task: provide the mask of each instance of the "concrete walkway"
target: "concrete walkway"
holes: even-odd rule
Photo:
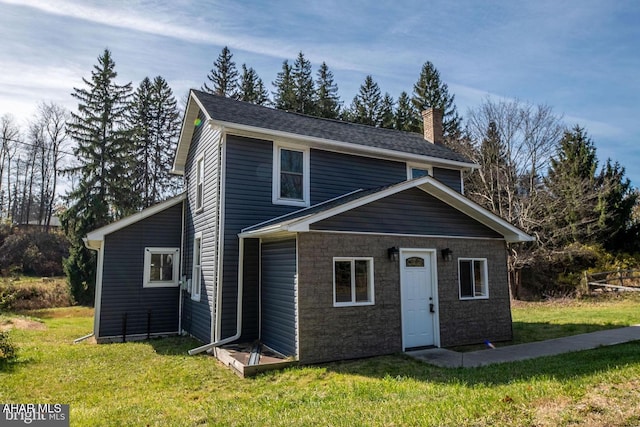
[[[640,340],[640,324],[628,327],[601,331],[536,342],[521,344],[463,353],[439,348],[411,351],[406,352],[406,354],[417,359],[437,366],[449,368],[466,367],[478,367],[493,364],[517,361],[590,349]]]

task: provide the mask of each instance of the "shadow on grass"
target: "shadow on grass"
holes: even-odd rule
[[[403,354],[332,363],[320,365],[331,372],[383,379],[408,379],[436,383],[460,383],[468,385],[496,385],[507,384],[517,381],[528,381],[534,379],[552,378],[560,381],[590,375],[629,365],[637,365],[640,370],[640,340],[629,343],[570,353],[515,362],[505,363],[475,368],[441,368],[421,362]]]
[[[157,338],[149,340],[141,341],[141,343],[146,343],[150,345],[158,355],[187,355],[188,350],[202,345],[202,343],[191,337],[177,336],[172,336],[170,337]]]

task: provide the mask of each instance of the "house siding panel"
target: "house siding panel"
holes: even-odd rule
[[[244,243],[243,294],[243,310],[242,333],[241,340],[246,341],[253,341],[259,337],[259,303],[260,257],[260,243],[259,239],[245,239]]]
[[[499,234],[469,217],[447,204],[417,188],[412,188],[407,190],[318,222],[312,225],[312,229],[316,230],[347,231],[381,233],[454,236],[497,238],[502,238]]]
[[[159,247],[180,248],[181,238],[182,204],[178,204],[152,216],[106,236],[104,242],[104,265],[109,267],[104,269],[102,279],[102,289],[98,338],[121,336],[123,329],[123,318],[126,313],[126,334],[167,333],[178,333],[179,287],[157,288],[143,288],[144,260],[144,247]],[[152,322],[148,325],[149,314]]]
[[[218,265],[218,245],[220,182],[221,133],[219,129],[207,125],[206,117],[201,113],[199,117],[202,124],[195,129],[187,159],[185,171],[185,180],[187,195],[185,234],[183,261],[183,273],[187,278],[192,279],[193,257],[193,241],[195,233],[202,232],[202,284],[200,301],[193,301],[188,292],[184,290],[183,329],[203,342],[211,342],[212,315],[215,316],[216,288]],[[200,155],[204,155],[204,197],[202,205],[202,210],[196,211],[196,180],[195,161]]]
[[[262,279],[261,292],[262,297],[261,302],[262,315],[261,326],[261,339],[263,343],[286,356],[296,356],[296,297],[295,292],[296,262],[296,239],[289,240],[263,243],[262,248],[261,275]]]
[[[310,155],[310,164],[311,174],[310,178],[311,200],[312,205],[328,200],[358,189],[370,189],[400,182],[406,180],[406,167],[404,162],[397,162],[312,149]]]
[[[433,176],[441,182],[459,193],[462,193],[462,182],[461,171],[457,169],[448,169],[444,168],[434,167],[433,170]]]

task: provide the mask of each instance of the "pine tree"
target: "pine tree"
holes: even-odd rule
[[[246,64],[242,64],[242,73],[240,78],[239,93],[239,100],[248,102],[259,105],[266,105],[269,101],[268,94],[261,79],[258,76],[255,70],[251,67],[247,68]]]
[[[134,95],[131,117],[131,126],[134,132],[136,164],[135,182],[136,194],[140,197],[138,208],[146,208],[177,193],[179,189],[179,180],[169,173],[179,134],[180,122],[177,103],[171,89],[162,76],[156,76],[152,83],[148,77],[143,80]]]
[[[637,205],[639,195],[633,188],[629,179],[625,177],[625,169],[617,162],[613,162],[609,158],[598,177],[599,191],[598,209],[600,213],[599,224],[602,231],[600,241],[607,250],[615,251],[636,252],[640,247],[638,240],[640,236],[640,229],[638,224],[634,223],[634,210]]]
[[[282,65],[282,70],[277,75],[276,80],[272,83],[276,90],[273,94],[275,107],[278,109],[289,111],[296,111],[297,102],[294,83],[292,73],[292,67],[289,65],[287,60],[285,60]]]
[[[323,62],[317,72],[316,87],[316,93],[315,97],[316,101],[316,107],[315,116],[332,119],[337,119],[340,114],[340,100],[338,94],[338,88],[334,81],[333,73],[329,69],[325,62]]]
[[[394,128],[402,131],[411,132],[421,132],[420,123],[417,119],[418,115],[407,93],[403,91],[398,98],[397,105],[395,112],[394,123]]]
[[[227,46],[225,46],[214,63],[214,67],[212,68],[207,76],[210,86],[205,82],[201,90],[209,93],[232,98],[238,98],[238,72],[235,63],[232,59],[233,55],[230,51]]]
[[[560,142],[557,154],[550,162],[550,166],[545,183],[551,199],[547,202],[548,216],[547,230],[552,243],[557,248],[574,242],[587,243],[596,243],[600,233],[598,205],[599,194],[596,175],[598,163],[594,144],[587,135],[583,128],[576,126],[570,131],[566,131]]]
[[[417,119],[422,126],[421,112],[429,108],[437,108],[442,109],[444,113],[443,120],[443,128],[445,139],[448,137],[458,137],[461,133],[461,119],[458,115],[454,102],[455,96],[449,94],[447,84],[441,81],[439,72],[431,62],[427,61],[423,66],[418,80],[414,85],[412,101],[418,115]]]
[[[61,217],[64,229],[71,242],[70,256],[65,261],[64,266],[70,282],[73,294],[77,302],[84,304],[93,302],[95,279],[95,256],[85,248],[82,239],[90,231],[100,227],[133,211],[132,200],[135,200],[130,180],[132,163],[131,133],[127,127],[127,118],[131,93],[131,83],[119,85],[114,81],[117,75],[110,51],[105,50],[94,67],[90,80],[82,78],[87,88],[74,88],[72,96],[78,100],[78,113],[72,113],[66,132],[77,143],[73,151],[78,163],[66,172],[70,174],[77,174],[79,178],[78,184],[66,196],[69,207]]]
[[[393,99],[389,93],[385,93],[385,94],[381,102],[380,114],[380,118],[379,127],[393,129],[395,124],[395,120],[394,109],[395,103]]]
[[[314,85],[312,77],[312,70],[311,63],[305,58],[303,53],[299,52],[298,56],[295,61],[291,72],[295,96],[295,107],[294,111],[304,114],[313,114],[315,110],[314,91]]]
[[[380,122],[381,117],[382,99],[379,87],[373,79],[371,75],[367,75],[363,84],[360,86],[358,94],[354,97],[348,113],[348,120],[354,122],[374,126],[378,126]]]

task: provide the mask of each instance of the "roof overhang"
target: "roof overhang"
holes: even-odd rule
[[[86,237],[83,238],[83,242],[88,249],[95,250],[99,250],[103,244],[105,236],[124,228],[163,211],[178,204],[183,202],[187,196],[183,192],[181,195],[174,197],[143,210],[139,212],[92,231],[88,233]]]
[[[325,210],[307,215],[299,216],[276,223],[271,223],[262,227],[253,227],[242,230],[238,237],[247,238],[261,238],[281,234],[288,234],[311,231],[312,224],[411,188],[418,188],[449,205],[503,236],[505,240],[510,243],[534,241],[536,239],[503,219],[478,205],[430,176],[419,178],[407,181],[388,187],[382,190]]]
[[[287,141],[307,144],[313,148],[319,148],[334,151],[400,161],[421,162],[428,163],[439,167],[471,170],[480,168],[478,164],[470,162],[464,162],[375,147],[341,141],[303,135],[295,133],[282,131],[218,120],[211,117],[195,94],[191,90],[184,118],[172,170],[174,174],[183,175],[190,145],[196,126],[195,122],[201,110],[205,116],[209,126],[221,128],[228,134],[252,137],[257,139]]]

